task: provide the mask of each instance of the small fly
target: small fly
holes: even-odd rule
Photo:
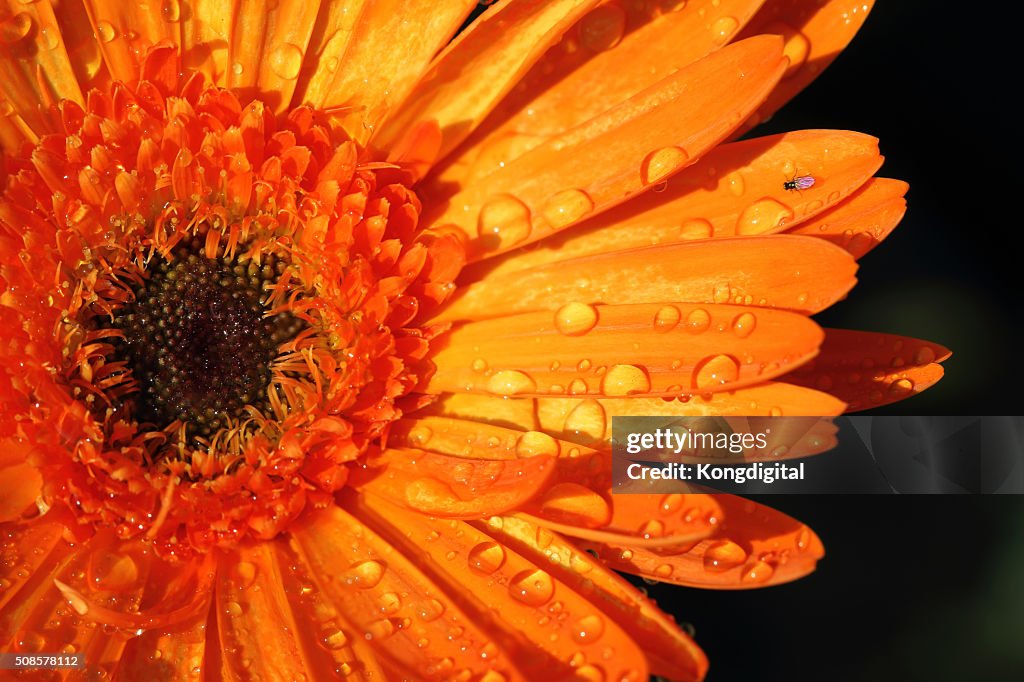
[[[798,176],[790,180],[784,181],[783,186],[786,191],[800,191],[811,188],[815,183],[815,177],[808,175]]]

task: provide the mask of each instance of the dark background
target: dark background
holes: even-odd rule
[[[817,317],[822,325],[901,333],[935,340],[953,349],[943,381],[917,397],[876,410],[877,414],[957,415],[1024,414],[1024,400],[1015,391],[1022,381],[1020,254],[1022,183],[1017,107],[1010,105],[1006,90],[1019,75],[1019,37],[1010,35],[1013,18],[999,19],[975,5],[898,0],[878,3],[854,43],[810,86],[754,135],[806,128],[847,128],[878,136],[886,162],[879,174],[909,181],[908,214],[889,238],[860,262],[859,283],[849,298]],[[712,661],[707,682],[757,681],[910,682],[1010,681],[1024,679],[1024,497],[1012,496],[771,495],[759,500],[805,521],[820,534],[828,553],[815,573],[795,583],[756,591],[718,592],[657,585],[645,586],[663,608],[696,627],[696,638]]]

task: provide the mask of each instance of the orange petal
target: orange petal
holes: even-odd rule
[[[702,541],[685,553],[668,555],[626,546],[594,545],[600,557],[612,568],[662,582],[713,589],[747,589],[789,582],[810,573],[824,553],[820,540],[807,526],[784,514],[751,501],[729,495],[719,495],[715,497],[723,509],[724,518],[717,533]],[[674,506],[676,502],[666,497],[662,503],[662,508]]]
[[[516,86],[450,158],[445,166],[430,180],[432,192],[447,183],[472,184],[544,141],[547,137],[568,130],[634,96],[671,73],[685,67],[725,44],[754,13],[763,0],[693,0],[664,9],[656,3],[603,3],[585,15],[519,81]]]
[[[347,500],[354,510],[399,549],[429,559],[421,564],[433,567],[432,571],[452,602],[457,604],[488,632],[491,641],[509,652],[528,679],[600,679],[647,680],[645,667],[639,647],[622,628],[621,620],[602,614],[601,605],[550,575],[548,563],[529,559],[498,543],[481,524],[455,523],[432,519],[393,506],[376,497],[351,495]],[[419,608],[421,613],[436,613],[438,605],[428,602]],[[601,655],[610,648],[616,653],[612,660]],[[495,604],[502,604],[500,612],[493,609]],[[599,676],[603,670],[609,677]]]
[[[367,0],[347,0],[343,2],[324,2],[316,21],[295,93],[295,102],[309,104],[316,108],[324,108],[327,100],[332,94],[331,89],[338,70],[360,23],[361,18],[366,10]]]
[[[114,680],[165,680],[177,682],[186,682],[192,671],[198,669],[213,670],[207,655],[207,614],[203,613],[183,627],[170,630],[149,630],[129,640],[122,651]]]
[[[466,323],[451,329],[433,359],[437,369],[428,384],[427,392],[488,392],[499,396],[561,394],[603,396],[649,395],[676,396],[686,393],[724,391],[760,382],[786,372],[792,366],[813,357],[823,334],[808,317],[791,312],[730,306],[687,304],[648,304],[599,306],[571,303],[554,312],[537,312]]]
[[[456,38],[434,62],[396,114],[389,119],[373,143],[380,148],[389,149],[406,131],[420,122],[436,119],[442,131],[441,156],[445,155],[478,125],[501,98],[513,88],[528,69],[581,16],[596,4],[598,0],[551,0],[547,2],[516,2],[502,3],[489,9]]]
[[[294,526],[290,548],[308,572],[310,580],[351,626],[351,631],[343,635],[346,640],[362,640],[368,643],[387,666],[401,671],[411,679],[449,679],[454,672],[465,668],[477,676],[493,670],[516,680],[527,679],[517,670],[518,666],[491,633],[481,627],[483,622],[469,616],[432,576],[428,576],[403,554],[405,545],[393,537],[383,538],[342,509],[333,506],[308,514]],[[414,549],[406,550],[419,561],[429,547],[417,543]],[[395,506],[395,515],[402,512]],[[410,520],[418,514],[409,513]]]
[[[180,12],[182,44],[182,61],[185,68],[199,71],[205,74],[210,83],[223,87],[227,85],[231,63],[231,47],[224,38],[232,34],[232,25],[235,14],[239,8],[237,0],[190,0],[186,11]]]
[[[64,46],[54,10],[50,3],[25,4],[11,0],[1,0],[0,5],[0,42],[4,46],[0,52],[0,115],[5,117],[16,112],[25,125],[37,135],[57,131],[57,118],[50,106],[63,97],[80,102],[84,99]],[[5,148],[17,151],[9,145],[13,140],[11,133],[7,131]]]
[[[51,556],[60,543],[63,529],[61,523],[52,518],[43,517],[27,524],[5,524],[0,527],[0,537],[5,538],[3,549],[5,559],[0,565],[0,581],[5,587],[0,593],[0,609],[7,613],[7,604],[14,602],[21,603],[25,602],[25,594],[20,593],[32,580],[34,576],[47,572],[49,568],[45,567],[59,562],[60,558]],[[21,561],[11,561],[10,556],[17,556]],[[5,622],[5,634],[8,627]]]
[[[103,62],[100,46],[89,17],[84,0],[63,0],[57,3],[49,3],[53,8],[57,24],[60,28],[61,38],[82,93],[109,83],[110,76]]]
[[[781,73],[784,63],[779,54],[779,40],[774,37],[759,37],[722,49],[667,77],[637,95],[572,130],[550,138],[478,184],[468,185],[446,200],[446,209],[428,218],[433,227],[455,224],[470,237],[467,256],[475,261],[539,240],[642,192],[690,164],[720,142],[747,111],[752,110],[764,97]]]
[[[403,101],[436,53],[446,44],[475,5],[471,0],[438,3],[425,0],[381,0],[366,4],[350,38],[331,42],[321,53],[316,75],[309,77],[314,84],[322,69],[335,70],[330,87],[318,87],[323,100],[308,99],[314,106],[327,109],[344,106],[354,109],[339,114],[339,122],[358,143],[365,144],[391,108]],[[315,89],[307,98],[318,93]]]
[[[872,408],[907,398],[932,386],[943,376],[943,370],[939,364],[952,354],[949,350],[935,343],[898,335],[838,329],[828,329],[818,357],[809,365],[786,376],[785,381],[826,391],[849,404],[850,411]]]
[[[477,518],[517,508],[544,487],[554,471],[553,457],[538,457],[505,461],[497,460],[473,460],[414,450],[390,449],[374,459],[372,466],[352,476],[352,484],[424,513],[455,518]]]
[[[355,660],[355,653],[348,643],[349,635],[322,634],[316,623],[298,619],[296,613],[309,614],[315,611],[301,601],[301,588],[288,593],[285,581],[296,582],[293,562],[283,562],[275,550],[280,541],[245,546],[222,556],[216,586],[216,616],[219,633],[218,645],[225,653],[220,656],[221,668],[217,672],[225,681],[248,680],[257,677],[274,680],[329,679],[337,668]],[[322,637],[328,640],[328,647],[318,641]],[[259,624],[273,625],[260,628]]]
[[[654,301],[711,304],[732,303],[793,310],[807,314],[821,311],[845,295],[855,283],[856,263],[846,251],[819,240],[802,236],[778,235],[687,242],[613,252],[553,263],[518,272],[484,278],[458,291],[451,304],[441,311],[436,320],[447,321],[484,318],[534,310],[555,310],[570,302],[616,304],[648,303]]]
[[[553,577],[586,596],[638,642],[642,643],[652,673],[680,680],[702,680],[707,668],[707,659],[697,645],[664,613],[651,601],[626,582],[572,543],[524,518],[504,517],[491,520],[486,530],[507,547],[544,566]]]
[[[828,240],[846,250],[858,259],[878,245],[898,225],[906,211],[906,202],[903,198],[909,187],[904,181],[881,178],[872,178],[846,200],[818,215],[814,219],[791,230],[792,234],[803,234]]]
[[[35,504],[36,499],[40,497],[43,485],[43,478],[36,466],[27,463],[18,463],[0,469],[0,524],[18,519],[26,509]]]
[[[777,232],[811,219],[849,195],[869,179],[881,164],[876,138],[848,131],[806,130],[732,143],[713,149],[697,163],[672,177],[661,191],[647,193],[568,230],[543,241],[537,249],[516,251],[492,263],[485,262],[463,274],[464,278],[484,273],[494,276],[559,261],[615,251],[690,240]],[[815,186],[800,192],[784,190],[783,183],[797,175],[810,175],[816,178]]]
[[[478,394],[456,393],[440,395],[437,401],[426,407],[416,415],[438,415],[466,419],[527,431],[539,428],[535,413],[535,400],[527,398],[519,399]]]
[[[568,453],[569,445],[539,432],[483,423],[478,421],[440,416],[421,416],[418,412],[414,417],[404,419],[394,422],[388,435],[388,446],[417,448],[455,457],[465,457],[490,460],[508,460],[543,455],[551,457],[557,457]]]
[[[105,64],[112,78],[129,83],[138,80],[140,66],[149,48],[162,41],[180,46],[181,32],[179,21],[169,21],[175,14],[175,7],[180,20],[181,8],[179,2],[165,3],[161,11],[155,11],[148,4],[116,0],[83,0]]]
[[[320,0],[280,0],[269,6],[264,0],[235,0],[236,4],[233,23],[230,29],[231,40],[229,61],[231,65],[227,78],[227,85],[238,94],[243,102],[257,96],[277,112],[283,111],[290,103],[320,7]]]
[[[768,0],[739,36],[739,38],[767,33],[782,35],[785,40],[785,53],[789,60],[789,65],[782,80],[754,115],[736,133],[741,134],[757,124],[766,120],[824,71],[853,38],[862,25],[874,3],[873,0],[832,0],[811,4],[789,0]]]

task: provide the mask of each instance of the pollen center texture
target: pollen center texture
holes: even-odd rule
[[[140,390],[133,397],[138,418],[164,429],[177,419],[185,425],[187,434],[207,437],[230,422],[243,420],[253,410],[269,414],[267,392],[271,378],[270,366],[281,343],[294,337],[303,324],[288,313],[271,314],[267,305],[267,294],[286,265],[271,255],[260,263],[225,257],[210,259],[200,253],[198,238],[190,244],[177,247],[171,260],[155,257],[145,272],[148,278],[134,289],[134,300],[123,307],[113,322],[124,335],[114,350],[131,368]]]

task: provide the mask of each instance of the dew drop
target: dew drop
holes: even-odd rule
[[[654,331],[662,333],[668,332],[674,329],[679,323],[681,319],[681,313],[677,307],[671,305],[667,305],[662,307],[656,312],[653,323]]]
[[[181,17],[180,4],[178,0],[163,0],[161,7],[161,15],[164,20],[173,23],[180,21]]]
[[[677,493],[673,493],[664,496],[660,501],[659,510],[664,515],[669,515],[674,514],[680,511],[685,501],[684,495]]]
[[[32,16],[26,12],[21,12],[0,23],[0,41],[9,44],[17,43],[26,37],[31,30],[34,22]]]
[[[554,323],[559,332],[568,336],[576,336],[584,334],[592,329],[598,321],[598,314],[595,307],[586,303],[573,302],[562,306],[555,314]]]
[[[579,484],[566,482],[554,485],[544,495],[541,501],[541,509],[545,517],[562,522],[580,526],[594,528],[606,525],[611,517],[611,508],[605,498],[591,489]]]
[[[342,579],[346,584],[355,586],[364,589],[374,588],[381,580],[384,574],[385,566],[382,562],[375,560],[369,560],[354,565],[347,571],[343,574]]]
[[[577,643],[584,644],[589,644],[598,640],[604,632],[605,626],[604,620],[600,616],[593,614],[589,614],[579,619],[573,628],[572,633],[572,637]]]
[[[435,599],[430,599],[419,604],[416,609],[416,613],[421,620],[425,622],[431,622],[437,619],[443,615],[445,608],[441,602]]]
[[[579,667],[574,670],[573,678],[582,682],[605,682],[606,677],[602,669],[596,665],[586,664]]]
[[[582,45],[593,52],[599,52],[607,50],[617,45],[622,38],[626,23],[626,15],[624,10],[617,5],[609,3],[598,7],[582,18],[579,23],[579,35]]]
[[[491,541],[478,544],[471,549],[468,554],[468,563],[469,567],[484,575],[490,575],[499,569],[505,561],[505,551],[498,543]]]
[[[528,238],[532,230],[530,211],[524,203],[509,195],[497,195],[486,202],[481,209],[478,218],[478,233],[480,237],[491,242],[488,246],[507,248],[520,243]]]
[[[585,395],[588,391],[588,386],[585,380],[577,378],[570,383],[568,389],[570,395]]]
[[[646,539],[661,537],[665,534],[665,526],[663,522],[655,519],[647,520],[640,528],[639,531],[640,535]]]
[[[733,34],[739,28],[739,22],[734,17],[728,16],[720,18],[714,22],[711,28],[713,41],[719,44],[724,44]]]
[[[711,321],[711,315],[704,309],[698,308],[691,311],[688,315],[686,321],[686,330],[692,333],[701,333],[705,331],[710,327]]]
[[[275,48],[269,55],[269,62],[271,70],[279,77],[286,80],[294,80],[299,74],[303,59],[303,54],[301,49],[295,45],[290,43],[282,43]]]
[[[113,25],[106,21],[101,21],[97,23],[96,28],[97,35],[100,41],[104,43],[111,43],[118,35],[117,29],[115,29]]]
[[[791,208],[774,199],[765,197],[747,206],[738,217],[736,227],[736,233],[740,235],[753,235],[766,233],[791,221],[795,214]]]
[[[244,66],[239,62],[234,62],[231,67],[232,73],[236,76],[240,76],[244,71]]]
[[[527,431],[519,439],[516,445],[516,453],[518,457],[523,458],[538,456],[558,456],[560,448],[558,441],[548,434],[538,431]]]
[[[700,389],[714,387],[737,381],[739,371],[739,363],[732,357],[720,354],[710,357],[698,365],[694,376],[694,386]]]
[[[567,189],[552,195],[544,204],[541,213],[550,225],[556,228],[560,228],[580,220],[594,209],[594,202],[586,192],[576,189]]]
[[[705,571],[724,572],[740,565],[748,558],[745,550],[737,544],[729,540],[719,540],[708,546],[704,554],[703,560]]]
[[[932,348],[928,346],[923,346],[916,351],[914,355],[914,363],[918,365],[925,365],[934,362],[936,356]]]
[[[138,566],[133,558],[129,555],[115,552],[98,551],[91,555],[87,567],[88,582],[93,587],[99,590],[114,592],[123,592],[137,587],[139,576]]]
[[[601,388],[603,394],[609,396],[623,396],[648,392],[651,387],[650,380],[645,370],[634,365],[622,364],[612,365],[603,377]]]
[[[606,414],[604,409],[598,401],[593,399],[585,399],[573,408],[567,416],[563,425],[563,430],[577,436],[576,440],[585,443],[604,439],[606,427]]]
[[[536,384],[530,376],[518,370],[501,370],[492,375],[489,379],[487,385],[487,390],[495,395],[508,396],[532,392],[536,391]]]
[[[235,601],[229,601],[224,606],[224,614],[230,617],[235,618],[242,615],[243,610],[240,604]]]
[[[42,27],[39,34],[41,43],[47,50],[53,50],[60,46],[60,33],[59,29],[51,25]]]
[[[324,631],[321,635],[320,641],[326,648],[335,650],[343,648],[347,643],[347,638],[344,632],[338,628],[331,628]]]
[[[641,165],[641,180],[647,186],[661,181],[685,164],[689,158],[688,154],[681,148],[674,146],[668,146],[650,153],[645,157]]]
[[[746,189],[745,182],[742,175],[738,172],[732,172],[725,177],[724,179],[727,184],[729,191],[733,196],[740,197],[745,193]]]
[[[756,326],[756,317],[753,313],[747,312],[741,314],[734,319],[732,327],[734,333],[741,338],[746,338],[752,333]]]
[[[554,584],[550,576],[545,572],[539,569],[529,569],[517,573],[509,583],[509,592],[511,597],[530,606],[538,607],[550,601],[554,594]]]
[[[709,221],[699,218],[685,220],[680,229],[680,238],[686,240],[693,240],[708,239],[712,237],[714,232],[713,226]]]
[[[774,570],[771,565],[763,561],[758,561],[753,564],[746,567],[741,577],[741,582],[752,583],[763,583],[767,581],[772,577]]]
[[[240,589],[246,589],[253,583],[257,574],[257,568],[253,563],[246,561],[242,561],[231,567],[231,574]]]
[[[892,383],[889,388],[889,393],[893,396],[904,396],[908,395],[913,391],[914,385],[913,381],[907,378],[902,378]]]

